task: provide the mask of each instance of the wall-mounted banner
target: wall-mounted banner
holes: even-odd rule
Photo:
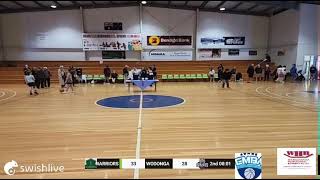
[[[211,46],[219,44],[223,44],[224,42],[224,38],[216,38],[204,37],[206,38],[201,38],[200,41],[201,45],[204,46]]]
[[[228,49],[228,55],[231,56],[239,56],[239,49]]]
[[[148,60],[192,60],[192,50],[180,50],[172,51],[158,50],[152,49],[154,50],[147,51],[143,51],[143,59]]]
[[[192,36],[147,36],[147,45],[150,46],[192,46]]]
[[[249,50],[249,56],[257,56],[258,52],[257,54],[257,50]]]
[[[225,41],[224,40],[225,45],[245,45],[245,37],[224,37],[224,39]]]
[[[107,50],[116,51],[128,51],[126,50],[133,51],[137,51],[142,50],[141,38],[141,34],[116,34],[96,33],[83,33],[83,50],[86,51],[96,50],[100,50],[109,51]]]
[[[221,49],[199,49],[198,53],[199,55],[199,59],[206,59],[217,58],[221,58]]]

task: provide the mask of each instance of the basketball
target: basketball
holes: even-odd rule
[[[255,175],[255,171],[251,168],[247,168],[244,173],[245,178],[248,179],[253,179]]]

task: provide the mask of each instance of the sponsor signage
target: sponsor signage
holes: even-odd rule
[[[192,50],[186,50],[172,51],[154,50],[149,50],[151,51],[147,51],[143,52],[144,59],[149,60],[192,60]]]
[[[316,175],[316,148],[277,148],[277,174],[280,175]]]
[[[147,45],[150,46],[191,46],[192,44],[192,36],[147,36]]]
[[[225,45],[245,45],[245,37],[224,37],[224,41]]]

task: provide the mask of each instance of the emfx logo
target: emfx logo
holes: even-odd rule
[[[15,174],[15,170],[14,168],[18,167],[18,165],[16,161],[12,160],[11,162],[7,162],[4,166],[4,172],[8,175],[13,175]]]

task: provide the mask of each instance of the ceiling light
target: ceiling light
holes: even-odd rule
[[[51,8],[56,8],[58,6],[55,5],[51,5]]]
[[[146,4],[148,2],[146,1],[141,1],[142,4]]]
[[[220,11],[223,11],[227,8],[222,7],[221,6]]]

